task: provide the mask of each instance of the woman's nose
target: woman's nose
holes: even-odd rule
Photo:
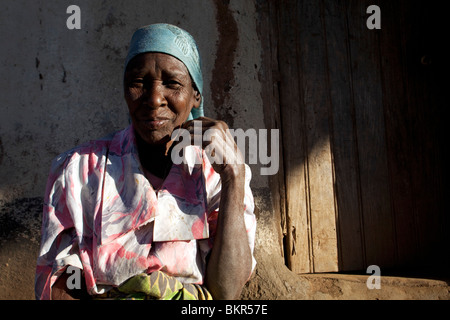
[[[153,108],[157,108],[162,107],[167,105],[167,100],[165,99],[164,90],[161,85],[157,83],[152,83],[154,84],[150,84],[146,91],[146,96],[144,100],[144,104],[145,102],[149,107]]]

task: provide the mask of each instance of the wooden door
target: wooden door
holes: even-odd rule
[[[432,266],[444,266],[449,256],[447,229],[449,222],[445,212],[443,166],[444,98],[441,94],[444,90],[441,72],[444,62],[439,50],[443,48],[435,39],[439,29],[438,9],[426,1],[287,0],[272,2],[259,2],[261,17],[260,29],[264,52],[265,109],[268,127],[281,129],[283,168],[274,179],[276,208],[280,213],[285,257],[289,268],[298,273],[363,270],[372,264],[385,268]],[[366,9],[375,3],[381,9],[381,29],[368,29],[366,22],[369,16]]]

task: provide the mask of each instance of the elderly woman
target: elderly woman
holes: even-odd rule
[[[53,161],[46,190],[43,218],[41,247],[36,270],[36,298],[41,299],[107,298],[179,299],[233,299],[238,298],[255,265],[253,250],[256,226],[253,199],[249,184],[251,175],[223,122],[203,117],[202,89],[203,85],[198,49],[192,37],[185,31],[173,25],[156,24],[141,28],[133,35],[125,65],[124,80],[124,94],[131,120],[129,127],[61,154]],[[200,124],[203,131],[214,128],[218,134],[201,145],[184,147],[183,152],[184,161],[178,165],[172,161],[171,152],[175,145],[172,133],[179,128],[187,129],[195,139],[193,127]],[[210,161],[205,150],[208,146],[217,152],[222,152],[223,164]]]

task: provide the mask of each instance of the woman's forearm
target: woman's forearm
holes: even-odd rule
[[[218,221],[214,243],[207,269],[206,278],[206,286],[211,293],[214,299],[237,299],[239,296],[246,281],[247,281],[251,271],[252,257],[249,245],[244,221],[244,217],[245,173],[243,170],[239,170],[230,175],[223,175]]]

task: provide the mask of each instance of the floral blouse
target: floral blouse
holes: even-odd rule
[[[185,161],[179,165],[173,164],[168,175],[156,191],[145,176],[138,157],[133,127],[129,127],[101,139],[90,142],[59,155],[52,163],[45,194],[44,203],[41,246],[37,263],[35,289],[36,299],[51,299],[51,287],[68,265],[82,269],[89,294],[101,294],[122,283],[129,278],[143,272],[161,271],[185,283],[203,284],[206,267],[206,257],[212,249],[219,210],[221,184],[220,177],[213,169],[204,151],[196,146],[187,146],[184,153]],[[253,253],[256,228],[253,197],[250,188],[251,172],[246,164],[244,208],[243,212],[250,248]],[[253,257],[253,269],[256,264]]]

